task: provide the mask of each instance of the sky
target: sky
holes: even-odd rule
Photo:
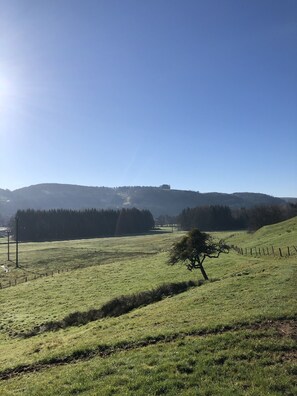
[[[259,192],[282,197],[297,196],[297,0],[14,0],[0,0],[0,188],[12,190],[39,183],[65,183],[92,186],[157,186],[170,183],[171,188],[204,192]]]

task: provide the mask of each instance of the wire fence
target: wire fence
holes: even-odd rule
[[[268,256],[280,258],[284,258],[297,255],[297,247],[293,245],[294,246],[278,247],[274,246],[248,247],[243,248],[236,245],[231,245],[231,248],[239,254],[243,256],[250,256],[259,257]],[[5,279],[0,279],[0,289],[4,289],[10,287],[23,283],[45,277],[50,277],[58,274],[68,272],[80,268],[80,265],[72,268],[64,268],[52,270],[46,270],[41,273],[33,272],[29,272],[21,276],[15,278]],[[0,245],[7,245],[7,242],[0,242]],[[10,242],[11,246],[15,244],[15,242]]]
[[[52,270],[44,272],[45,273],[33,273],[16,278],[5,280],[1,280],[0,283],[0,289],[3,289],[8,287],[15,286],[19,284],[34,280],[45,277],[53,276],[57,274],[68,272],[71,270],[78,269],[76,268],[66,268],[64,269]]]
[[[273,246],[259,247],[255,247],[243,248],[232,244],[231,248],[232,248],[239,254],[245,256],[255,256],[259,257],[264,256],[271,256],[283,258],[284,257],[289,257],[297,254],[297,247],[295,246],[277,247]]]

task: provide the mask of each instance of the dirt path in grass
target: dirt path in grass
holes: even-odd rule
[[[198,330],[194,332],[173,334],[168,336],[162,335],[143,340],[139,340],[134,342],[124,342],[114,345],[100,345],[95,348],[86,350],[76,351],[65,357],[54,357],[49,360],[45,360],[32,364],[24,365],[20,365],[16,367],[0,371],[0,380],[4,380],[25,374],[38,372],[52,367],[70,364],[88,360],[97,357],[106,357],[118,352],[131,350],[161,343],[169,343],[178,339],[182,339],[186,337],[200,337],[244,330],[250,330],[250,331],[274,329],[279,337],[288,337],[297,340],[297,319],[289,319],[287,320],[269,320],[252,324],[240,324],[232,326],[224,326],[218,329],[206,330]],[[290,351],[287,355],[285,360],[297,360],[297,351]]]

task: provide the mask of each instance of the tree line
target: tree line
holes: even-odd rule
[[[177,217],[177,222],[182,230],[190,230],[194,228],[197,228],[202,231],[213,231],[236,230],[244,229],[246,230],[255,231],[263,226],[276,223],[297,216],[297,204],[289,204],[284,206],[274,205],[262,205],[249,208],[231,209],[230,207],[217,205],[203,206],[192,208],[185,208]]]
[[[109,210],[105,210],[89,209],[80,211],[60,209],[54,210],[18,210],[15,217],[18,218],[18,239],[21,241],[46,241],[72,239],[125,235],[143,233],[151,230],[154,226],[154,220],[150,211],[134,209]],[[16,222],[13,218],[10,225],[14,237],[16,234]]]

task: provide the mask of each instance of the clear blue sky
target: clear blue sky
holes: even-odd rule
[[[234,192],[239,191],[261,192],[278,196],[297,196],[297,0],[0,0],[0,188],[14,189],[38,183],[51,182],[99,186],[144,185],[157,186],[167,182],[173,188],[200,191]]]

